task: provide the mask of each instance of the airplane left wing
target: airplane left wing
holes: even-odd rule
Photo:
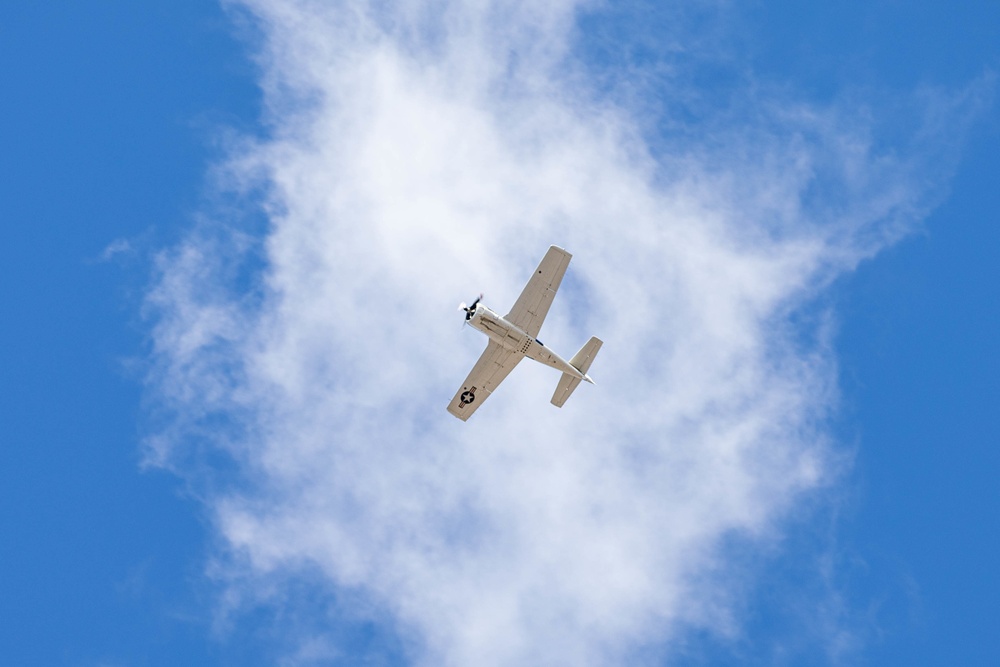
[[[505,349],[491,340],[463,384],[447,408],[449,412],[465,422],[496,388],[500,383],[520,361],[524,356]]]

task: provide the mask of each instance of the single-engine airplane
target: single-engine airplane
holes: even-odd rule
[[[487,347],[447,408],[449,412],[463,421],[467,420],[523,358],[527,357],[560,370],[562,374],[550,403],[561,408],[582,380],[594,384],[587,372],[602,344],[600,339],[592,337],[568,362],[542,344],[536,337],[562,280],[572,255],[558,246],[551,246],[508,314],[502,317],[481,303],[482,294],[470,305],[460,304],[459,309],[465,311],[465,322],[490,337]]]

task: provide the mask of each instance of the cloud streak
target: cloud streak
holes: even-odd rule
[[[598,91],[579,55],[587,40],[577,20],[588,7],[572,2],[391,3],[254,0],[231,5],[255,24],[267,136],[242,142],[217,174],[233,199],[261,207],[268,225],[261,233],[245,217],[217,215],[160,258],[148,305],[155,317],[149,388],[161,424],[149,441],[149,459],[195,481],[224,545],[213,572],[227,583],[235,605],[246,596],[277,606],[296,604],[282,590],[298,579],[321,582],[340,616],[369,617],[403,637],[408,660],[418,665],[611,665],[649,645],[659,657],[674,655],[672,640],[695,628],[726,637],[739,632],[740,570],[727,560],[732,544],[749,549],[778,535],[797,502],[833,479],[839,457],[823,427],[837,401],[829,317],[816,302],[830,282],[901,235],[927,205],[926,172],[917,160],[874,150],[871,128],[839,110],[757,96],[748,115],[721,109],[656,137],[656,151],[633,108]],[[461,326],[455,305],[482,290],[495,310],[509,308],[542,253],[555,242],[575,256],[540,337],[568,356],[593,333],[607,341],[591,373],[599,385],[581,387],[562,411],[547,404],[558,374],[524,363],[467,425],[443,410],[486,342]],[[315,618],[288,659],[293,664],[347,660]],[[677,83],[656,91],[664,101],[693,94]]]

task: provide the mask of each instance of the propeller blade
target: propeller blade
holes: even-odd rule
[[[481,292],[478,297],[473,301],[471,305],[467,305],[463,302],[459,304],[459,311],[465,311],[466,314],[465,319],[467,323],[472,317],[475,311],[477,305],[484,295]]]

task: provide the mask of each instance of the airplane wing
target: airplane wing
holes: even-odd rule
[[[524,356],[505,349],[491,340],[463,384],[447,408],[449,412],[465,422],[496,388],[500,383],[520,361]]]
[[[534,338],[538,333],[567,268],[572,255],[566,251],[556,246],[551,246],[505,319],[523,330]]]

